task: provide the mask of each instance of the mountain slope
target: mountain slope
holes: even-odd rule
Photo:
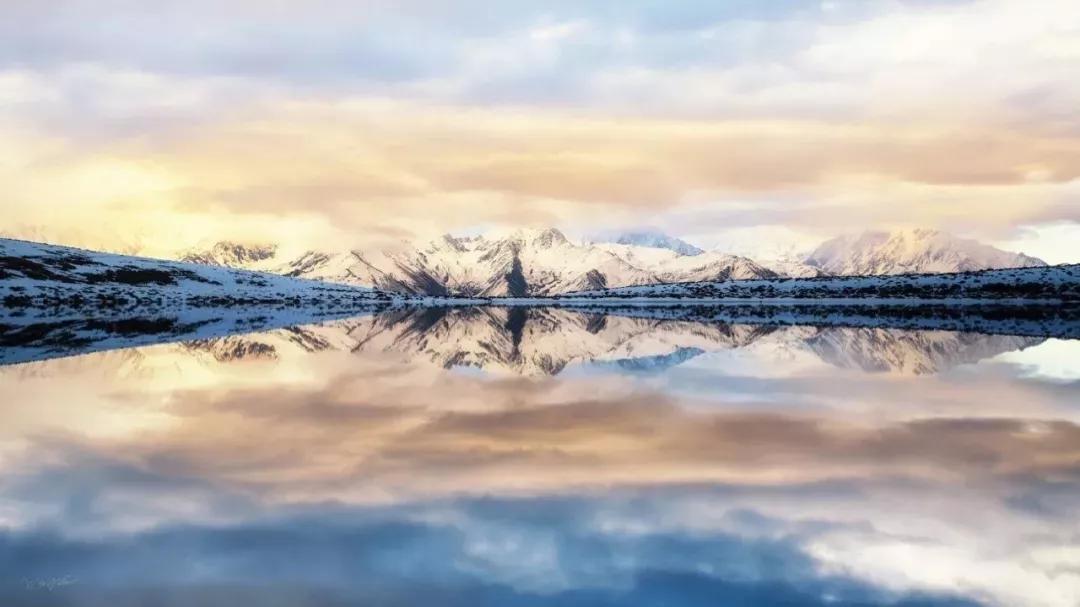
[[[807,235],[783,226],[770,228],[735,230],[734,234],[728,233],[720,236],[720,241],[713,250],[719,252],[739,255],[751,258],[760,265],[783,277],[802,278],[824,276],[825,272],[819,268],[806,264],[804,260],[813,249],[815,245],[807,245]]]
[[[607,243],[668,250],[684,256],[693,256],[703,254],[704,250],[685,241],[656,231],[635,231],[621,234],[609,239],[595,239],[594,243]]]
[[[799,279],[735,280],[650,285],[571,293],[567,297],[574,299],[598,299],[602,301],[686,299],[746,299],[755,300],[778,299],[896,299],[928,300],[1007,299],[1066,301],[1080,301],[1080,264],[1045,267],[1000,269],[957,273],[890,275],[880,276],[841,276]]]
[[[534,296],[615,285],[646,284],[655,281],[653,276],[600,249],[570,243],[558,230],[521,230],[500,238],[491,239],[482,237],[461,238],[448,235],[411,249],[364,251],[357,250],[334,254],[310,253],[279,268],[279,272],[289,275],[352,284],[366,284],[393,291],[432,295],[489,296]]]
[[[0,238],[0,302],[9,307],[52,305],[93,305],[97,307],[136,303],[157,306],[220,305],[296,301],[313,303],[363,301],[370,302],[387,297],[369,288],[332,284],[195,263],[187,263],[88,251],[82,249]]]
[[[616,256],[629,264],[646,270],[654,275],[653,283],[691,282],[690,281],[765,278],[777,277],[777,274],[745,257],[716,252],[703,252],[694,256],[683,255],[669,249],[620,244],[596,244],[595,247]]]
[[[1002,267],[1030,267],[1046,265],[1039,260],[931,230],[867,234],[826,241],[803,260],[793,245],[759,243],[752,248],[764,256],[760,260],[717,250],[706,252],[676,238],[648,231],[617,236],[614,242],[573,243],[557,229],[534,230],[528,229],[501,234],[465,237],[446,235],[424,244],[402,243],[394,248],[338,251],[311,251],[295,258],[287,258],[273,245],[241,245],[225,241],[204,252],[188,252],[183,259],[207,264],[243,268],[345,284],[362,285],[395,292],[439,296],[544,296],[638,285],[789,277],[802,279],[834,275],[880,275],[968,271]]]
[[[829,274],[820,268],[811,265],[797,259],[783,258],[764,258],[755,260],[762,266],[782,277],[795,278],[812,278],[826,276]]]
[[[721,280],[729,278],[768,278],[776,275],[746,258],[717,253],[683,255],[670,249],[618,244],[579,244],[572,242],[556,229],[520,230],[497,236],[454,237],[447,235],[427,243],[380,250],[354,250],[334,253],[309,252],[294,260],[269,262],[264,259],[253,260],[249,250],[237,253],[229,242],[202,254],[191,254],[189,258],[242,267],[266,269],[289,276],[318,279],[336,283],[366,285],[389,291],[440,296],[545,296],[581,290],[693,280]]]
[[[1044,261],[1021,254],[1008,252],[973,240],[959,238],[937,230],[916,229],[893,232],[866,232],[860,235],[835,238],[822,244],[807,257],[805,262],[830,275],[852,276],[961,272],[1000,268],[1018,268],[1047,266]]]
[[[226,241],[222,241],[213,245],[210,249],[203,251],[189,251],[180,257],[180,261],[184,262],[218,266],[248,269],[255,269],[259,266],[267,266],[274,261],[277,251],[277,245],[260,244],[248,245]]]

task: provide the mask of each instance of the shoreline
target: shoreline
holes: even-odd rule
[[[1066,305],[1045,301],[895,301],[858,300],[704,301],[643,302],[631,300],[527,299],[505,300],[428,298],[423,300],[396,300],[332,307],[299,305],[133,307],[90,310],[69,308],[62,311],[40,308],[5,314],[0,308],[0,366],[116,349],[255,333],[284,327],[320,324],[359,316],[384,313],[423,314],[467,308],[502,309],[526,322],[530,309],[554,308],[585,315],[642,318],[660,323],[675,322],[736,325],[838,327],[914,331],[936,331],[1069,339],[1080,339],[1080,305]]]

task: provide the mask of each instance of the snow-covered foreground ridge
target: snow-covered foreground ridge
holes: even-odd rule
[[[109,307],[126,305],[168,308],[174,306],[217,306],[278,303],[336,306],[363,304],[389,299],[387,295],[366,287],[342,285],[222,267],[95,252],[75,248],[0,238],[0,304],[6,307],[81,306]]]
[[[1044,267],[1020,268],[941,274],[915,274],[880,276],[864,276],[714,281],[638,286],[599,290],[581,291],[567,294],[564,299],[617,301],[636,300],[647,302],[676,301],[686,299],[696,300],[767,299],[847,299],[976,300],[1041,300],[1080,302],[1080,264]]]

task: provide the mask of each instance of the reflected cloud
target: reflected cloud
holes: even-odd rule
[[[1075,386],[1041,376],[1001,352],[1060,349],[1058,340],[896,329],[783,327],[639,318],[545,309],[466,308],[404,311],[12,366],[0,371],[0,501],[0,599],[15,604],[41,603],[40,588],[24,580],[77,580],[46,595],[69,605],[134,604],[149,597],[214,605],[243,600],[285,605],[341,605],[376,599],[386,604],[713,604],[719,596],[736,605],[1070,605],[1079,592],[1080,425],[1074,408]]]
[[[0,536],[0,560],[15,565],[8,571],[29,580],[71,580],[49,596],[72,605],[100,604],[86,598],[90,593],[119,605],[143,604],[147,598],[216,605],[242,599],[273,605],[392,604],[491,605],[712,605],[719,596],[733,605],[977,605],[947,592],[899,592],[840,575],[822,575],[794,538],[747,537],[718,530],[696,535],[674,532],[624,534],[608,532],[596,523],[616,507],[610,503],[570,498],[535,501],[481,500],[400,511],[325,512],[225,528],[194,527],[167,529],[89,544],[35,534]],[[32,600],[34,589],[18,588],[0,586],[0,595]],[[274,584],[263,585],[268,570],[276,572]],[[140,581],[138,592],[127,588],[132,578]]]

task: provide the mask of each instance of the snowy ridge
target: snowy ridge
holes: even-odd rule
[[[414,243],[404,242],[392,248],[333,251],[311,251],[295,256],[285,255],[274,245],[244,245],[224,241],[206,250],[184,252],[182,260],[270,272],[338,283],[371,286],[384,290],[416,295],[474,297],[533,297],[559,295],[575,291],[654,284],[786,277],[807,278],[835,275],[887,275],[907,273],[943,273],[998,268],[1046,266],[1041,260],[931,230],[911,230],[889,233],[869,232],[861,236],[832,239],[808,254],[793,243],[764,243],[730,242],[709,252],[684,241],[658,232],[634,232],[582,243],[573,242],[557,229],[529,229],[467,237],[445,235],[430,242]],[[734,251],[740,247],[753,252],[748,256]]]
[[[829,276],[824,270],[808,264],[801,260],[790,258],[765,258],[758,261],[761,265],[776,273],[778,276],[794,278],[811,278]]]
[[[369,288],[331,284],[222,267],[95,252],[67,247],[0,238],[0,303],[7,307],[56,306],[93,306],[97,308],[121,305],[137,305],[160,308],[183,306],[214,306],[281,302],[341,306],[385,300],[388,296]]]
[[[806,260],[814,247],[805,245],[805,236],[787,228],[774,228],[763,233],[747,233],[726,236],[713,250],[718,252],[735,253],[748,257],[782,277],[802,278],[823,276],[827,273],[820,268],[807,264]]]
[[[1019,253],[1012,253],[972,240],[960,238],[937,230],[915,229],[892,232],[866,232],[860,235],[835,238],[820,245],[804,261],[830,275],[886,275],[916,273],[948,273],[1007,268],[1039,267],[1048,265],[1041,260]]]
[[[605,243],[634,246],[638,247],[669,250],[682,256],[693,256],[703,254],[704,250],[681,239],[656,231],[634,231],[621,234],[611,238],[597,238],[591,239],[590,244],[601,244]]]
[[[232,243],[221,243],[205,253],[188,253],[188,259],[270,271],[290,276],[369,286],[384,290],[418,295],[476,297],[513,296],[546,296],[587,289],[681,281],[774,277],[775,273],[744,257],[714,252],[689,255],[668,248],[610,243],[574,243],[557,229],[524,229],[498,235],[463,237],[445,235],[433,241],[417,244],[404,243],[397,248],[338,252],[310,251],[294,259],[245,261],[232,254]]]
[[[652,301],[689,299],[706,300],[745,299],[897,299],[932,300],[999,300],[1006,299],[1080,301],[1080,264],[1058,266],[977,271],[945,274],[925,274],[716,281],[640,286],[578,292],[566,295],[569,299],[638,300]]]
[[[213,245],[210,249],[203,251],[189,251],[180,257],[180,261],[184,262],[227,267],[268,270],[272,268],[278,247],[272,244],[260,244],[248,245],[226,241],[222,241]]]

